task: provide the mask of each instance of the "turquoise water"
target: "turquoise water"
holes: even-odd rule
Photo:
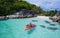
[[[54,22],[51,21],[53,20],[45,19],[47,20],[36,18],[26,18],[24,19],[12,19],[4,20],[0,20],[0,38],[60,38],[60,23]],[[30,23],[30,22],[36,25],[36,27],[32,29],[27,31],[23,29],[27,26],[26,25]],[[48,27],[56,27],[57,29],[58,30],[53,30],[46,28]],[[49,21],[51,24],[55,24],[55,26],[50,25],[50,24],[45,22],[45,21]],[[46,27],[44,28],[39,25],[44,25]],[[31,20],[33,20],[38,20],[35,22]]]

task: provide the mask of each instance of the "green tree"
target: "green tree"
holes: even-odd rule
[[[48,12],[49,17],[50,16],[54,16],[57,12],[57,10],[51,10],[49,11]]]
[[[20,9],[26,9],[35,11],[43,14],[43,12],[46,12],[44,11],[39,7],[33,4],[31,4],[23,0],[0,0],[0,16],[3,15],[1,16],[5,15],[4,16],[16,13],[18,11],[20,11]]]

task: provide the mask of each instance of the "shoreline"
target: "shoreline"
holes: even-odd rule
[[[39,18],[44,18],[49,19],[49,17],[47,16],[0,16],[0,19],[6,19],[17,18],[34,18],[32,17]]]
[[[47,16],[37,16],[37,18],[50,18]]]
[[[38,18],[46,20],[49,19],[53,21],[54,22],[60,22],[60,18],[56,17],[46,16],[39,16],[41,15],[35,16],[18,16],[14,15],[16,16],[0,16],[0,20],[2,20],[13,19],[25,18]]]
[[[27,15],[29,16],[25,16],[13,15],[9,15],[7,16],[0,16],[0,20],[11,19],[22,18],[31,18],[36,17],[38,16],[33,16]]]

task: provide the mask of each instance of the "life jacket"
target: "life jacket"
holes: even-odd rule
[[[31,24],[30,27],[33,28],[34,28],[34,24]]]

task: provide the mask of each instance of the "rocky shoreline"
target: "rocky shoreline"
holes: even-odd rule
[[[31,15],[27,16],[22,16],[12,15],[8,15],[6,16],[0,16],[0,20],[10,19],[19,18],[27,18],[38,17],[36,16],[29,16]]]
[[[0,16],[0,20],[12,19],[17,18],[28,18],[37,17],[39,15],[32,16],[34,15],[23,16],[24,15],[19,16],[21,15],[9,15],[5,16]],[[55,16],[51,17],[50,15],[49,19],[53,20],[53,22],[59,22],[60,24],[60,16]],[[41,17],[41,16],[40,15],[40,17]]]
[[[60,16],[52,16],[54,17],[50,17],[48,18],[54,21],[52,22],[59,22],[60,24]]]
[[[13,14],[4,16],[0,16],[0,20],[7,19],[19,18],[25,18],[36,17],[40,14],[39,13],[35,11],[25,9],[21,9],[21,10]]]

